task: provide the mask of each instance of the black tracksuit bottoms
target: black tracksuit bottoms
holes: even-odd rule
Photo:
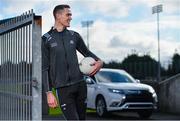
[[[87,97],[87,86],[85,81],[82,81],[73,85],[59,88],[57,88],[57,93],[61,109],[63,113],[65,120],[85,120],[86,116]]]

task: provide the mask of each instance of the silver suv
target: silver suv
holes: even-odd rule
[[[152,115],[153,110],[157,108],[156,103],[157,105],[157,96],[155,90],[150,86],[145,84],[141,84],[140,81],[136,80],[124,70],[112,69],[102,69],[93,77],[86,77],[86,79],[88,90],[87,107],[92,109],[96,109],[96,111],[99,116],[103,116],[107,114],[106,113],[114,111],[133,111],[138,113],[141,118],[148,118]]]

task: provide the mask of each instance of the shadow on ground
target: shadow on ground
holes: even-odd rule
[[[130,115],[125,113],[118,114],[120,113],[116,114],[118,113],[112,113],[104,117],[98,117],[96,113],[94,112],[90,112],[92,113],[87,113],[87,118],[85,119],[90,120],[139,120],[141,119],[137,116],[139,115],[133,114]],[[43,115],[43,120],[64,120],[63,116],[62,115],[58,116],[60,115],[53,115],[49,116],[47,115]]]

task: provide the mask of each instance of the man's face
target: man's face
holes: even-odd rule
[[[70,27],[70,22],[72,19],[72,14],[70,9],[68,8],[64,8],[64,10],[60,11],[57,15],[57,21],[63,25],[65,27]]]

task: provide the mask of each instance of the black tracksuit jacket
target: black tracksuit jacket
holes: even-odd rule
[[[76,50],[77,50],[85,57],[92,57],[96,60],[99,60],[99,58],[91,52],[89,51],[80,35],[77,32],[70,30],[65,29],[61,32],[59,32],[55,29],[51,29],[51,30],[42,36],[42,80],[45,91],[49,91],[52,87],[56,88],[61,87],[63,87],[75,84],[81,81],[83,81],[83,75],[80,71],[79,68],[77,55]]]

